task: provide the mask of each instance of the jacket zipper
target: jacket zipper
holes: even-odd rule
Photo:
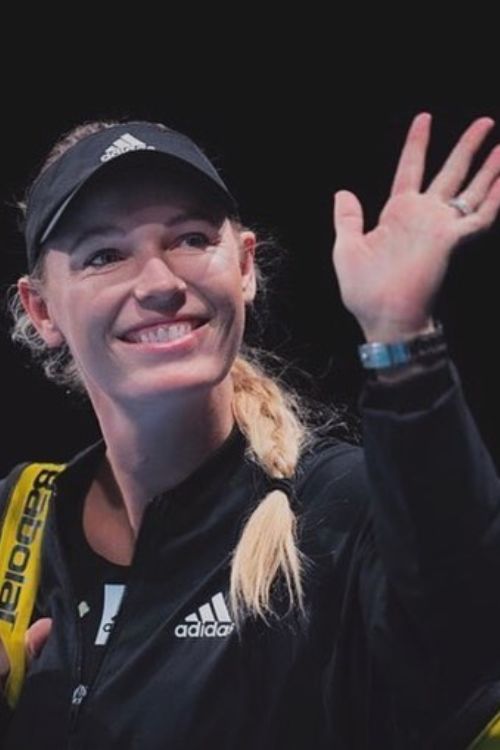
[[[69,729],[70,740],[73,735],[81,706],[87,694],[87,686],[83,685],[82,681],[83,661],[83,651],[82,647],[83,637],[80,619],[76,615],[75,620],[77,634],[76,643],[76,655],[74,672],[77,677],[77,686],[73,689],[71,701]],[[74,612],[78,612],[78,604],[73,591],[74,608]]]
[[[73,690],[70,709],[68,747],[71,747],[74,730],[79,711],[79,708],[84,697],[85,686],[82,683],[83,661],[83,651],[82,647],[83,639],[81,623],[76,613],[78,612],[78,601],[72,579],[68,569],[66,556],[59,541],[56,514],[55,502],[58,492],[57,486],[53,492],[51,507],[52,514],[50,520],[54,536],[57,553],[62,562],[61,566],[61,570],[65,579],[66,589],[69,592],[72,603],[73,622],[75,626],[76,641],[76,649],[73,664],[72,674],[76,676],[77,687]]]
[[[72,604],[73,621],[75,626],[76,641],[76,648],[73,663],[72,674],[77,676],[78,687],[73,690],[69,716],[69,739],[68,747],[71,747],[71,739],[73,735],[73,728],[77,719],[79,704],[77,698],[80,694],[80,703],[83,698],[84,688],[82,684],[83,655],[82,650],[83,635],[82,637],[81,623],[76,615],[78,609],[78,603],[76,593],[67,563],[67,558],[61,546],[58,534],[58,529],[55,503],[58,493],[58,489],[56,486],[53,491],[52,500],[47,521],[47,532],[52,531],[57,555],[61,563],[60,567],[64,580],[63,590],[68,591]]]
[[[140,542],[152,511],[153,507],[159,501],[160,497],[154,497],[146,509],[140,529],[130,567],[129,574],[122,600],[112,629],[107,641],[104,653],[97,669],[88,685],[82,683],[83,661],[83,651],[82,647],[83,637],[81,623],[76,615],[75,619],[77,627],[77,657],[75,661],[76,685],[72,693],[70,717],[69,748],[71,746],[71,742],[76,733],[78,722],[84,708],[88,701],[105,664],[109,658],[110,650],[116,637],[115,633],[123,621],[123,613],[129,594],[132,573],[137,565],[137,560],[141,545]],[[76,596],[70,580],[75,607],[73,612],[77,612]]]

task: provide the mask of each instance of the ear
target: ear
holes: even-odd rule
[[[20,298],[24,308],[36,330],[50,348],[60,346],[64,341],[64,337],[50,315],[47,303],[41,293],[33,284],[28,277],[24,276],[18,280],[17,286]]]
[[[242,277],[242,288],[245,303],[251,303],[255,297],[256,291],[255,257],[256,245],[256,238],[255,233],[250,230],[245,230],[240,232],[240,240],[242,252],[240,264]]]

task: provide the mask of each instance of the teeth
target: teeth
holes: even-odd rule
[[[143,331],[132,332],[128,337],[131,341],[143,343],[162,342],[170,341],[184,336],[190,332],[194,327],[193,321],[185,321],[174,324],[157,326],[156,328]]]

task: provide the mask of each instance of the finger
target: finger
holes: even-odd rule
[[[52,625],[52,618],[41,618],[31,625],[25,636],[25,642],[28,660],[31,661],[39,655],[49,636]]]
[[[491,226],[497,217],[500,211],[500,177],[493,182],[487,195],[477,210],[468,216],[464,217],[463,222],[464,229],[471,233],[485,229]]]
[[[429,140],[432,116],[428,113],[420,113],[412,120],[400,157],[391,189],[391,196],[410,190],[420,191],[425,167],[425,159]]]
[[[488,133],[495,124],[494,120],[488,117],[484,117],[476,120],[466,129],[451,152],[442,168],[428,187],[427,192],[438,195],[444,199],[449,199],[457,193],[466,177],[475,154]]]
[[[335,193],[334,210],[334,224],[337,237],[348,234],[354,234],[358,235],[362,233],[364,224],[362,207],[358,199],[352,192],[346,190],[342,190]]]
[[[492,184],[500,173],[500,145],[497,145],[491,152],[485,162],[468,187],[460,193],[460,197],[474,210],[483,203],[489,191]]]

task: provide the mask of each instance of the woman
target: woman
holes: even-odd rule
[[[29,273],[18,282],[18,296],[27,317],[19,318],[14,335],[37,348],[49,376],[87,392],[104,438],[73,459],[57,478],[44,536],[41,585],[26,641],[31,663],[15,711],[4,702],[4,747],[181,748],[314,748],[423,747],[463,705],[489,665],[489,627],[471,629],[466,615],[450,635],[460,607],[491,604],[491,523],[499,506],[499,489],[492,466],[467,412],[454,368],[447,359],[442,334],[432,319],[432,303],[457,242],[491,225],[500,205],[500,148],[494,149],[466,187],[462,187],[473,157],[494,122],[482,117],[468,128],[425,193],[421,190],[431,117],[424,113],[413,119],[388,199],[376,228],[364,235],[361,205],[351,192],[336,193],[333,260],[345,305],[356,317],[366,338],[361,361],[374,372],[362,396],[366,451],[332,439],[320,440],[300,420],[300,403],[246,356],[242,343],[246,308],[254,300],[258,283],[255,234],[240,223],[236,202],[209,161],[188,138],[153,122],[98,123],[79,127],[55,146],[27,197],[25,230]],[[471,738],[492,711],[483,709],[466,728]],[[479,637],[467,656],[456,655],[472,632]],[[4,499],[20,474],[17,466],[4,482]],[[11,665],[4,650],[0,668],[5,681]]]

